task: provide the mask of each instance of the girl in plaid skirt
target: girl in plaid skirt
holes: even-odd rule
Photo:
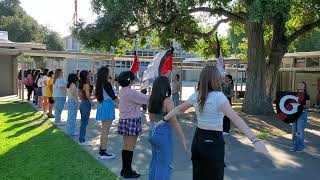
[[[141,176],[137,172],[133,171],[131,165],[133,156],[133,152],[138,136],[142,134],[141,117],[141,105],[148,104],[149,96],[143,94],[131,89],[131,86],[134,82],[135,78],[134,74],[130,71],[125,71],[120,74],[118,78],[118,82],[122,88],[119,93],[120,103],[119,101],[120,118],[118,126],[118,133],[123,136],[124,146],[122,152],[122,166],[121,175],[125,178],[137,178]]]

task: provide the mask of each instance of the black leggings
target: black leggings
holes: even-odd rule
[[[230,123],[230,119],[226,116],[224,116],[223,121],[223,132],[225,132],[229,133],[230,129],[230,125],[231,125]],[[232,107],[231,99],[232,98],[228,98],[230,104]]]
[[[193,178],[193,180],[223,180],[224,174],[224,153],[225,155],[224,142],[222,132],[216,131],[205,130],[197,128],[193,139],[191,151],[192,151]]]
[[[27,90],[28,94],[27,92],[27,100],[29,101],[30,100],[33,89],[33,87],[31,86],[25,86]]]

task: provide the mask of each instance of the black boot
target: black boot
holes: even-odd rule
[[[136,178],[141,177],[139,176],[141,175],[136,172],[132,170],[131,166],[133,155],[133,151],[131,151],[123,150],[122,153],[122,159],[123,167],[121,171],[121,176],[123,176],[125,178]]]

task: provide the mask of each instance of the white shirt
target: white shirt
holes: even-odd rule
[[[199,111],[198,92],[196,92],[190,96],[187,102],[195,108],[196,116],[197,116],[198,124],[197,126],[202,129],[211,130],[221,130],[222,132],[224,113],[220,111],[220,108],[223,103],[228,102],[228,100],[225,95],[221,92],[215,91],[216,92],[211,92],[209,93],[203,108],[202,112]]]

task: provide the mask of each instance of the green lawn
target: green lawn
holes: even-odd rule
[[[109,171],[95,159],[85,151],[78,146],[75,142],[54,126],[31,106],[26,103],[15,102],[11,101],[0,101],[0,180],[31,179],[37,179],[52,180],[66,179],[103,180],[101,179],[110,180],[117,179],[117,177]]]

